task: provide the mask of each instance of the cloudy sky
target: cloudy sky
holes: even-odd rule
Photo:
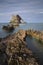
[[[4,23],[9,22],[13,14],[14,15],[19,14],[24,20],[25,21],[29,23],[41,23],[39,22],[43,23],[43,0],[0,0],[0,23]]]

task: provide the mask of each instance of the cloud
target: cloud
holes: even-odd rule
[[[7,0],[1,1],[1,0],[0,1],[1,3],[2,1],[2,4],[0,3],[0,15],[4,15],[7,14],[8,15],[14,13],[28,13],[26,12],[31,13],[38,14],[38,13],[42,14],[40,12],[42,12],[43,10],[40,9],[43,9],[43,7],[41,7],[42,5],[40,1],[41,0]],[[11,4],[10,5],[10,3],[11,3]],[[40,4],[41,4],[41,5],[40,6]],[[40,10],[41,10],[42,11],[40,11]]]
[[[34,9],[38,9],[42,8],[43,10],[42,3],[41,4],[42,0],[40,3],[40,0],[4,0],[2,1],[0,0],[0,12],[5,12],[3,11],[8,12],[10,11],[11,13],[11,10],[16,11],[14,10],[19,10],[26,9],[24,10]]]
[[[32,21],[35,17],[35,19],[39,17],[41,18],[39,19],[43,19],[42,16],[43,18],[43,0],[0,0],[0,18],[1,16],[0,20],[4,20],[2,19],[6,20],[4,19],[8,20],[9,18],[7,17],[9,17],[14,14],[14,15],[19,14],[23,16],[24,19],[25,17],[26,21],[29,17],[32,18]],[[40,14],[41,14],[41,15],[40,16]]]
[[[0,15],[7,15],[19,13],[26,13],[28,11],[14,11],[12,12],[0,13]]]
[[[40,12],[40,14],[43,14],[43,12]]]
[[[34,14],[43,14],[43,9],[30,9],[24,10],[26,9],[22,10],[17,10],[9,12],[0,13],[0,16],[4,16],[2,15],[7,16],[15,14],[19,14],[21,13],[24,14],[22,13]]]

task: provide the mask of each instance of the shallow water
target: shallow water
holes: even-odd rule
[[[28,36],[27,35],[26,41],[29,49],[31,49],[35,56],[39,58],[39,64],[42,65],[43,65],[43,45],[40,44],[42,43],[39,43],[36,39],[32,38],[31,38]]]

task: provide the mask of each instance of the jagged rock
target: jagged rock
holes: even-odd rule
[[[8,26],[3,26],[3,28],[2,29],[6,31],[10,32],[14,30],[14,27],[11,25],[6,25]]]
[[[12,35],[2,41],[3,42],[5,42],[3,45],[3,43],[0,45],[0,49],[2,53],[1,53],[0,57],[2,54],[3,56],[2,55],[2,60],[3,58],[2,62],[0,61],[4,65],[38,65],[38,62],[37,64],[36,60],[33,55],[32,51],[27,48],[25,43],[26,43],[24,40],[24,39],[26,35],[26,31],[22,30],[19,31],[19,32]],[[4,63],[3,62],[3,61],[4,59]],[[0,64],[1,65],[2,65],[1,63]],[[19,34],[19,35],[18,36],[18,34]],[[3,55],[3,54],[4,54],[5,55]],[[6,60],[6,61],[5,62],[5,60]],[[6,63],[7,64],[5,64],[5,63]]]
[[[13,14],[11,21],[9,22],[14,24],[14,25],[22,23],[21,20],[23,21],[23,20],[19,15],[15,15],[15,17]]]
[[[18,34],[18,38],[22,40],[26,37],[26,31],[24,30],[19,30]]]
[[[32,37],[37,39],[39,42],[43,44],[43,32],[38,31],[34,30],[27,30],[27,32],[26,32],[28,36],[32,38]]]
[[[22,23],[20,22],[21,18],[19,15],[17,15],[15,16],[13,15],[11,20],[10,23]]]
[[[19,24],[24,24],[25,23],[23,19],[18,15],[13,15],[10,21],[10,25],[11,24],[15,27],[19,26]]]
[[[25,23],[22,18],[18,15],[15,16],[13,15],[11,20],[9,24],[10,25],[4,26],[3,26],[2,30],[3,28],[3,30],[11,32],[13,30],[17,27],[18,27],[20,23],[23,23],[24,24]],[[22,22],[21,21],[22,19]]]

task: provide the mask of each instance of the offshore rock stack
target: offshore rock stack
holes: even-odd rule
[[[8,26],[3,26],[3,28],[2,29],[8,32],[10,32],[14,30],[14,29],[13,25],[6,25]]]
[[[18,15],[13,15],[11,19],[9,24],[6,26],[5,25],[1,28],[4,30],[9,32],[10,30],[10,32],[14,30],[15,28],[19,26],[19,24],[24,24],[25,23],[23,19]],[[21,21],[22,21],[22,22],[21,23]]]
[[[22,30],[21,30],[16,33],[3,39],[4,40],[0,42],[0,65],[39,65],[36,59],[35,59],[31,50],[27,48],[27,44],[24,40],[24,39],[26,36],[26,31]]]
[[[23,19],[18,15],[13,15],[10,21],[11,24],[15,26],[19,25],[20,24],[25,23]]]

